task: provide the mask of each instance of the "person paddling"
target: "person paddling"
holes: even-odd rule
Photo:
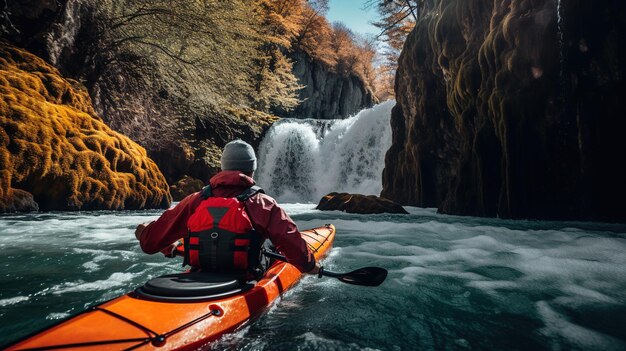
[[[161,252],[168,257],[173,257],[179,238],[185,238],[185,263],[191,265],[193,269],[223,273],[231,273],[251,279],[256,279],[262,276],[269,262],[261,256],[261,249],[268,238],[274,246],[276,250],[283,253],[287,260],[303,273],[319,274],[319,265],[302,238],[295,223],[271,196],[265,195],[252,179],[258,163],[253,148],[247,143],[241,140],[234,140],[225,145],[221,159],[221,172],[211,178],[208,185],[201,191],[185,197],[177,206],[167,210],[155,221],[138,225],[134,233],[143,251],[149,254]]]

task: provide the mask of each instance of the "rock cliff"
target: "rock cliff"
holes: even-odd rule
[[[96,115],[86,90],[77,82],[62,78],[57,70],[37,57],[0,40],[0,212],[20,210],[73,210],[167,208],[171,200],[166,181],[154,162],[148,158],[144,149],[126,137],[111,130]]]
[[[363,80],[353,74],[338,74],[322,63],[314,60],[302,51],[296,51],[290,55],[293,62],[293,71],[303,89],[299,90],[299,99],[303,102],[291,112],[275,111],[276,114],[285,117],[327,119],[339,119],[348,117],[365,108],[371,107],[376,101],[373,93]]]
[[[405,205],[436,207],[443,213],[511,218],[626,220],[623,201],[626,196],[626,139],[621,135],[626,128],[626,121],[623,117],[626,104],[626,85],[624,79],[626,36],[626,3],[618,1],[589,1],[519,0],[497,1],[427,0],[421,3],[418,23],[407,39],[399,61],[395,87],[397,104],[392,113],[393,144],[386,156],[382,195]]]

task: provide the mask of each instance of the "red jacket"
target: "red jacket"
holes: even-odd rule
[[[270,239],[278,251],[282,252],[290,263],[303,272],[309,271],[315,267],[315,259],[313,255],[308,249],[306,242],[302,239],[296,225],[287,214],[276,202],[273,198],[265,194],[259,193],[246,200],[246,208],[250,219],[257,232],[265,239]],[[187,221],[201,202],[200,193],[195,193],[186,197],[175,207],[167,210],[155,221],[149,224],[142,232],[139,239],[142,250],[149,254],[157,253],[187,234]],[[255,183],[253,179],[237,171],[222,171],[210,180],[213,196],[226,197],[234,197]]]

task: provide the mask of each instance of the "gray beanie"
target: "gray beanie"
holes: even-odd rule
[[[241,140],[237,139],[226,144],[223,150],[221,161],[221,166],[222,170],[238,170],[244,172],[255,172],[257,164],[254,150],[251,145]]]

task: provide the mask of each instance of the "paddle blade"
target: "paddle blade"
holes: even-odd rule
[[[379,267],[364,267],[348,273],[343,274],[336,278],[345,283],[356,285],[369,286],[378,286],[383,283],[387,276],[387,270]]]

